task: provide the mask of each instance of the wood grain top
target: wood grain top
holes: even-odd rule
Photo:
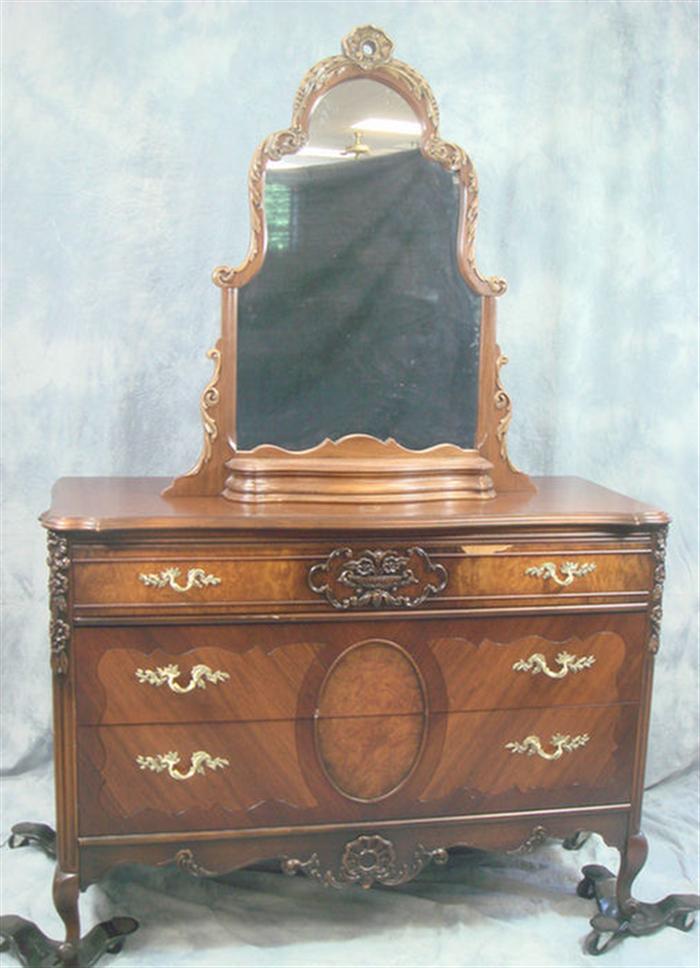
[[[53,487],[51,507],[39,518],[44,527],[59,531],[104,532],[162,530],[195,530],[241,532],[342,532],[451,531],[458,529],[571,525],[637,527],[666,524],[669,518],[663,511],[577,477],[535,477],[536,492],[505,492],[488,501],[434,502],[393,507],[366,505],[312,505],[285,503],[254,506],[238,504],[220,497],[162,497],[162,492],[171,479],[159,477],[61,478]]]

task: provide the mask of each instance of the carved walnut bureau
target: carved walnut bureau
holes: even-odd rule
[[[504,360],[495,340],[495,301],[506,283],[479,275],[474,260],[477,178],[467,154],[439,138],[437,107],[425,80],[393,56],[391,42],[379,29],[365,26],[345,37],[342,54],[319,62],[301,82],[290,128],[265,139],[253,159],[250,176],[251,246],[244,264],[213,273],[222,294],[222,336],[211,353],[215,373],[201,400],[206,445],[196,468],[179,478],[61,479],[41,523],[48,529],[57,811],[56,906],[66,925],[65,944],[51,943],[63,964],[86,963],[117,947],[136,922],[116,918],[79,940],[78,893],[118,863],[176,864],[194,876],[209,876],[270,859],[331,887],[401,884],[432,863],[446,863],[450,848],[528,849],[553,836],[575,848],[583,831],[596,831],[621,852],[619,877],[600,867],[586,867],[578,892],[600,904],[586,950],[598,954],[625,935],[691,925],[697,899],[672,897],[654,906],[633,900],[630,888],[647,855],[640,819],[654,658],[659,643],[667,518],[663,512],[576,478],[528,478],[511,467],[505,447],[512,406],[498,376]],[[389,200],[397,181],[402,202],[415,198],[416,220]],[[419,346],[404,359],[396,348],[397,327]],[[330,207],[327,223],[317,216],[305,250],[305,220]],[[37,830],[19,829],[14,837],[42,840]],[[360,220],[349,216],[371,198]]]

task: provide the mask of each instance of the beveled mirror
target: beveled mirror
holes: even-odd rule
[[[410,66],[392,57],[393,44],[382,30],[369,26],[356,28],[342,42],[343,53],[319,62],[304,77],[294,100],[291,126],[266,138],[254,154],[249,176],[251,238],[248,256],[238,267],[217,267],[212,278],[222,290],[222,336],[211,352],[216,371],[201,400],[206,446],[198,464],[165,492],[168,496],[218,494],[235,501],[356,501],[373,503],[493,497],[497,490],[531,489],[530,480],[510,466],[505,443],[512,407],[498,377],[504,359],[495,343],[495,297],[505,292],[505,281],[480,275],[475,265],[475,233],[478,203],[477,176],[466,152],[438,136],[438,107],[426,81]]]

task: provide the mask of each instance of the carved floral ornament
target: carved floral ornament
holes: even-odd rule
[[[433,562],[425,550],[419,547],[412,547],[406,551],[366,549],[355,556],[350,548],[335,549],[326,560],[311,567],[308,578],[309,587],[316,594],[323,595],[328,603],[337,609],[402,607],[415,608],[421,605],[429,598],[442,592],[447,585],[448,575],[444,566]]]
[[[393,43],[384,31],[371,24],[354,28],[342,41],[343,53],[319,61],[304,76],[295,95],[290,126],[267,137],[256,150],[249,171],[248,186],[251,231],[248,252],[243,262],[234,268],[225,264],[214,269],[212,277],[215,284],[223,288],[236,288],[246,283],[262,264],[267,244],[263,202],[265,170],[269,161],[279,161],[283,156],[295,153],[307,143],[310,116],[316,102],[338,83],[365,75],[390,86],[411,104],[422,122],[423,132],[421,148],[424,155],[447,170],[457,173],[466,195],[461,214],[463,226],[459,257],[470,286],[480,295],[502,295],[506,289],[506,281],[497,277],[485,277],[477,270],[475,248],[478,211],[478,181],[472,161],[462,148],[438,137],[439,109],[435,98],[425,78],[408,64],[393,58]]]
[[[323,869],[318,855],[314,853],[306,860],[287,858],[282,863],[283,872],[291,876],[300,871],[320,882],[326,887],[340,888],[355,884],[367,890],[376,882],[388,886],[395,886],[409,881],[415,877],[430,863],[445,864],[448,858],[447,850],[443,848],[428,849],[418,843],[408,863],[399,864],[394,843],[376,834],[361,836],[346,844],[337,870]]]
[[[71,627],[68,621],[68,605],[69,579],[71,562],[67,538],[55,532],[49,531],[47,535],[49,578],[51,664],[53,675],[60,679],[67,676],[69,669],[69,651]]]
[[[346,843],[336,869],[324,869],[317,853],[313,852],[306,860],[287,857],[281,860],[282,871],[289,876],[302,873],[318,881],[325,887],[340,889],[356,885],[368,890],[376,883],[388,886],[396,886],[412,880],[430,863],[445,865],[448,860],[448,852],[444,847],[427,848],[420,844],[416,846],[407,862],[399,863],[395,846],[391,841],[376,834],[360,836]],[[180,849],[174,856],[162,862],[161,866],[173,864],[194,877],[216,877],[222,872],[206,868],[200,863],[191,849]]]
[[[342,39],[342,48],[346,56],[364,70],[376,67],[389,61],[393,51],[393,43],[384,31],[371,25],[366,25],[355,29]]]
[[[651,597],[651,604],[649,614],[649,637],[648,648],[653,655],[659,651],[661,625],[663,610],[662,603],[664,582],[666,574],[665,567],[666,550],[668,527],[663,525],[656,531],[653,543],[654,573],[654,582]]]

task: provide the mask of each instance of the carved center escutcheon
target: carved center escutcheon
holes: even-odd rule
[[[341,654],[330,669],[321,687],[316,720],[316,747],[324,772],[337,791],[349,798],[364,801],[379,800],[396,791],[411,775],[423,747],[426,724],[425,692],[421,676],[411,656],[397,644],[381,640],[373,640],[352,646]]]

